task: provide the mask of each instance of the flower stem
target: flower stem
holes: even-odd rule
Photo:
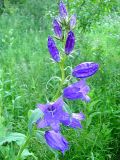
[[[28,136],[25,143],[21,146],[17,156],[16,160],[20,160],[21,159],[21,155],[23,151],[26,147],[28,144],[30,139],[30,135],[28,135]]]
[[[63,57],[62,61],[59,63],[61,74],[61,81],[58,89],[53,99],[55,100],[60,96],[61,90],[63,86],[65,78],[64,64],[66,57]]]

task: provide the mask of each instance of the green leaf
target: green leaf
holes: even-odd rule
[[[28,149],[24,149],[21,156],[22,160],[26,159],[26,157],[30,156],[34,157],[35,160],[39,159],[34,155],[35,154],[31,152],[30,153]]]
[[[45,131],[39,131],[39,129],[36,133],[36,137],[38,140],[39,141],[42,143],[46,144],[45,138],[44,137]]]
[[[28,113],[29,120],[28,127],[30,133],[32,133],[32,124],[33,126],[34,122],[35,124],[38,119],[43,117],[43,112],[38,108],[34,110],[30,110]]]
[[[0,145],[4,145],[2,144],[7,143],[15,142],[20,146],[25,142],[26,136],[25,135],[20,133],[15,132],[13,133],[9,133],[9,134],[5,136],[0,138]]]

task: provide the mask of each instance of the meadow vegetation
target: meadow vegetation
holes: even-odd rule
[[[70,143],[70,150],[65,153],[64,157],[59,153],[59,159],[70,160],[119,160],[120,156],[120,12],[119,14],[120,5],[119,0],[109,1],[104,4],[101,2],[89,0],[80,4],[79,0],[74,1],[70,0],[65,1],[71,13],[75,12],[77,15],[77,27],[75,31],[76,39],[77,42],[75,48],[74,57],[66,62],[66,66],[74,67],[78,64],[84,61],[94,61],[100,64],[100,68],[96,75],[92,79],[88,79],[88,83],[91,87],[91,102],[87,104],[78,100],[79,101],[68,101],[69,106],[72,111],[77,112],[82,110],[86,116],[86,119],[82,122],[83,128],[82,130],[75,130],[68,128],[65,130],[62,126],[62,132]],[[47,48],[47,36],[54,32],[51,30],[52,26],[51,22],[53,17],[57,12],[57,0],[45,0],[28,0],[24,1],[22,0],[19,2],[12,3],[9,1],[5,1],[5,8],[1,11],[0,20],[0,160],[14,160],[19,148],[15,142],[1,144],[1,138],[11,132],[17,132],[25,134],[28,127],[28,111],[31,109],[35,109],[37,103],[46,103],[46,98],[51,100],[55,93],[59,85],[57,80],[50,82],[46,88],[46,85],[52,76],[59,76],[60,72],[56,63],[52,63]],[[29,151],[35,155],[29,156],[25,159],[31,160],[37,158],[40,160],[54,160],[55,158],[54,153],[46,146],[42,142],[32,138],[28,147]],[[70,72],[69,68],[66,72]]]

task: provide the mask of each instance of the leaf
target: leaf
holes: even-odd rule
[[[15,132],[13,133],[9,133],[9,134],[5,136],[0,138],[0,145],[4,145],[2,144],[7,143],[15,142],[20,146],[25,142],[26,138],[26,136],[25,135],[20,133]]]
[[[63,107],[66,112],[70,114],[72,114],[72,112],[69,106],[64,102],[64,106]]]
[[[36,138],[41,142],[45,144],[46,144],[46,142],[44,137],[45,131],[39,131],[39,129],[36,133]]]
[[[30,153],[28,149],[24,149],[21,155],[22,160],[26,159],[26,157],[30,156],[34,157],[35,160],[39,159],[34,155],[35,154],[31,152]]]
[[[28,113],[29,122],[28,125],[29,132],[32,133],[32,126],[35,122],[36,123],[37,120],[43,117],[43,112],[38,108],[34,110],[30,110]]]

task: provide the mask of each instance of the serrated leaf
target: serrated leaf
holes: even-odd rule
[[[2,144],[7,143],[15,142],[20,146],[25,142],[26,138],[26,136],[25,135],[20,133],[15,132],[13,133],[9,133],[9,134],[5,136],[0,138],[0,145],[4,145]]]
[[[29,111],[29,115],[27,116],[31,117],[29,119],[28,128],[30,133],[32,133],[32,126],[35,122],[36,123],[37,120],[43,117],[43,112],[38,108],[32,111],[32,110]]]

